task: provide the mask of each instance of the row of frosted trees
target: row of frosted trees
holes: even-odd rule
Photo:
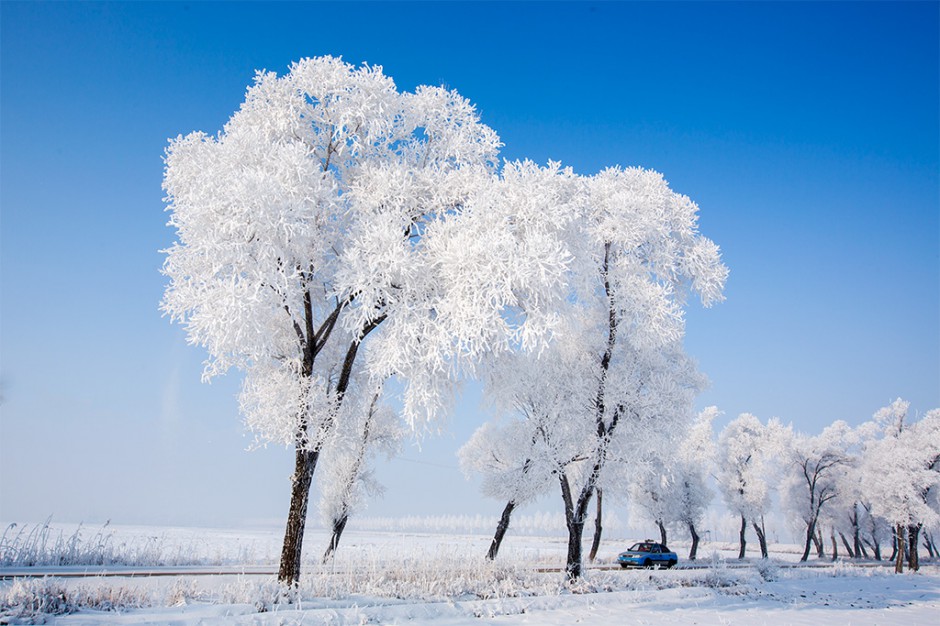
[[[763,425],[754,415],[744,414],[729,423],[718,438],[714,473],[727,508],[741,519],[740,556],[744,558],[746,529],[749,522],[759,540],[761,556],[768,556],[763,522],[772,505],[772,493],[779,484],[779,507],[805,538],[801,560],[806,561],[814,547],[821,558],[828,541],[833,559],[838,558],[840,543],[850,557],[882,559],[881,545],[889,543],[899,573],[906,557],[912,570],[919,568],[918,547],[921,541],[932,558],[938,556],[932,533],[940,522],[940,410],[935,409],[914,420],[909,414],[909,403],[899,399],[876,412],[872,419],[854,428],[839,420],[815,435],[797,434],[774,419]]]
[[[427,427],[447,412],[462,380],[481,379],[499,417],[476,434],[461,456],[467,469],[484,473],[487,492],[506,501],[504,532],[513,510],[549,488],[561,498],[568,532],[567,574],[572,579],[582,575],[582,536],[591,510],[624,485],[655,483],[665,467],[676,473],[675,454],[656,454],[693,425],[691,406],[704,381],[682,349],[686,301],[696,296],[706,307],[721,300],[727,273],[716,245],[698,232],[698,206],[671,189],[659,172],[615,166],[586,177],[556,163],[500,162],[498,135],[481,121],[473,105],[453,90],[424,86],[401,92],[379,66],[356,67],[330,56],[295,62],[285,76],[260,71],[240,107],[217,135],[196,132],[171,140],[165,156],[164,190],[176,241],[166,250],[163,313],[184,326],[190,342],[206,349],[205,380],[237,368],[245,374],[239,403],[246,423],[261,441],[292,446],[295,462],[278,579],[288,584],[298,582],[311,487],[318,480],[322,518],[333,531],[324,559],[336,550],[349,517],[364,498],[380,489],[371,459],[378,453],[394,454],[406,432]],[[402,387],[401,414],[389,408],[388,387]]]
[[[899,399],[876,412],[872,419],[854,428],[839,420],[815,436],[797,433],[773,419],[764,424],[752,414],[743,414],[728,423],[715,439],[712,422],[719,412],[713,406],[699,414],[692,426],[675,436],[663,455],[631,455],[615,460],[625,468],[598,492],[592,559],[601,537],[601,492],[617,499],[627,499],[649,521],[657,525],[665,544],[669,528],[691,538],[690,560],[696,558],[701,525],[714,494],[710,485],[716,486],[728,511],[740,519],[739,558],[745,558],[748,530],[754,529],[763,559],[768,556],[765,519],[775,505],[804,539],[801,561],[806,561],[814,548],[819,558],[824,558],[827,543],[833,560],[839,557],[840,545],[851,558],[883,559],[882,546],[889,546],[898,573],[906,560],[912,570],[918,570],[921,544],[932,558],[940,557],[934,537],[940,525],[940,408],[913,420],[909,414],[909,403]],[[549,481],[533,482],[534,454],[519,452],[521,444],[508,429],[502,437],[493,437],[490,425],[482,427],[462,452],[465,468],[483,474],[485,492],[508,501],[488,555],[495,558],[515,507],[545,493]]]

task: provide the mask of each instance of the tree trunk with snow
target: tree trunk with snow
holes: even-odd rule
[[[582,567],[582,541],[584,522],[584,517],[578,515],[576,506],[572,499],[567,477],[563,473],[560,477],[565,508],[566,525],[568,532],[568,542],[566,560],[566,572],[568,580],[573,580],[581,577]]]
[[[348,520],[348,515],[344,514],[337,519],[333,520],[332,527],[332,534],[331,539],[325,552],[322,559],[322,563],[327,563],[334,555]]]
[[[667,540],[667,532],[664,524],[662,520],[657,520],[656,524],[657,524],[660,532],[661,544],[664,545],[668,545]]]
[[[856,553],[853,550],[844,534],[839,530],[839,536],[850,558],[858,558]]]
[[[908,564],[911,571],[919,571],[919,561],[918,544],[922,525],[918,524],[908,526]]]
[[[689,523],[689,529],[692,541],[689,556],[689,560],[694,561],[697,557],[697,551],[700,538],[697,532],[693,523]]]
[[[510,500],[504,508],[493,539],[491,542],[487,555],[487,559],[491,560],[495,560],[501,545],[503,539],[509,527],[511,515],[516,505],[515,501]]]
[[[933,558],[937,558],[940,554],[938,553],[931,534],[929,531],[924,530],[922,533],[924,546],[927,550],[930,557]]]
[[[895,535],[894,547],[895,573],[903,573],[905,554],[905,530],[903,525],[897,524],[894,533]]]
[[[752,525],[758,537],[759,545],[761,553],[761,558],[765,559],[768,558],[768,552],[765,531],[763,527],[763,520],[761,520],[761,525],[754,521]]]
[[[824,539],[822,533],[822,529],[817,526],[814,536],[814,543],[817,553],[817,557],[821,559],[825,557]]]
[[[599,487],[597,490],[596,503],[596,508],[595,527],[592,545],[589,555],[589,561],[594,563],[600,545],[602,533],[602,491]]]
[[[800,562],[806,562],[808,558],[815,533],[815,519],[813,519],[807,526],[803,553],[800,559]]]
[[[741,526],[739,535],[740,547],[738,558],[743,560],[745,558],[746,550],[746,519],[742,514],[741,521]]]
[[[834,529],[830,529],[830,538],[832,546],[832,557],[831,559],[833,562],[838,560],[838,542],[837,542]]]
[[[286,584],[296,584],[299,580],[302,549],[309,497],[310,488],[319,455],[317,451],[311,451],[300,448],[295,451],[295,471],[292,477],[292,485],[290,505],[288,517],[282,549],[278,578],[279,582]]]

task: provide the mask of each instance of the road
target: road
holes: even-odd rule
[[[278,569],[276,565],[249,566],[241,565],[229,566],[174,566],[152,567],[122,566],[48,566],[26,567],[0,567],[0,580],[10,580],[20,578],[40,578],[47,577],[70,578],[111,577],[127,577],[136,578],[182,576],[234,576],[238,575],[275,576]],[[836,565],[829,562],[810,562],[806,563],[774,563],[779,568],[830,568]],[[712,566],[710,562],[691,563],[685,562],[675,567],[676,571],[707,569]],[[725,561],[722,566],[731,569],[743,569],[756,567],[756,562],[736,563]],[[853,567],[894,567],[894,562],[871,562],[853,563]],[[620,566],[616,564],[586,565],[585,570],[621,570]],[[564,571],[564,567],[540,567],[535,570],[540,573],[559,573]]]

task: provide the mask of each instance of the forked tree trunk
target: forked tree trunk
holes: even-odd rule
[[[566,473],[560,472],[559,477],[565,509],[566,524],[568,532],[568,540],[566,570],[567,581],[574,581],[582,576],[582,558],[583,550],[582,545],[584,525],[587,517],[587,509],[594,490],[586,485],[579,494],[577,502],[573,498]]]
[[[598,487],[596,498],[596,511],[594,537],[593,536],[592,546],[588,557],[590,562],[594,562],[600,545],[602,533],[602,490]]]
[[[740,544],[740,548],[739,552],[738,559],[744,559],[746,552],[746,519],[742,514],[741,521],[741,526],[739,536]]]
[[[283,584],[296,585],[299,581],[300,575],[303,539],[309,498],[310,487],[319,456],[319,448],[312,451],[301,448],[295,450],[295,471],[292,477],[292,489],[290,506],[279,568],[278,581]],[[368,323],[361,331],[358,339],[350,343],[347,349],[343,364],[335,390],[336,398],[335,404],[338,409],[342,402],[349,385],[354,363],[362,340],[383,322],[387,316],[383,315]],[[315,351],[312,338],[305,350],[303,376],[311,375]],[[308,324],[308,337],[313,337],[308,300],[308,312],[306,317]],[[329,330],[335,321],[335,316],[333,322],[327,322]],[[337,308],[337,316],[341,308]]]
[[[897,525],[895,529],[895,573],[903,573],[905,552],[905,534],[903,525]]]
[[[860,545],[861,554],[855,555],[859,558],[869,559],[870,557],[867,550],[865,546],[867,545],[872,548],[875,556],[873,557],[877,560],[881,560],[880,555],[880,547],[877,543],[873,545],[866,540],[863,540]]]
[[[858,521],[858,512],[857,508],[857,503],[853,509],[853,514],[851,518],[854,538],[854,549],[853,558],[860,558],[863,551],[863,548],[860,535],[860,529]]]
[[[487,555],[487,559],[491,560],[495,560],[501,545],[503,539],[509,527],[511,515],[516,505],[514,500],[510,500],[504,508],[493,539],[491,542]]]
[[[930,557],[932,558],[936,558],[939,556],[936,549],[932,536],[930,532],[926,530],[922,532],[923,540],[924,545],[927,550]]]
[[[322,563],[327,563],[335,553],[348,520],[348,514],[344,514],[338,519],[333,520],[332,529],[332,534],[331,539],[325,552],[322,559]]]
[[[822,533],[822,529],[817,526],[815,534],[814,544],[816,548],[817,553],[817,557],[821,559],[825,557],[824,539]]]
[[[292,485],[290,506],[282,550],[278,578],[280,583],[294,585],[299,581],[302,549],[310,488],[319,455],[318,451],[311,451],[300,448],[295,451],[295,471],[292,477]]]
[[[690,522],[688,525],[692,541],[689,556],[689,560],[692,561],[696,560],[697,556],[697,551],[700,538],[696,531],[694,524]]]
[[[919,571],[919,560],[918,545],[921,527],[921,525],[910,525],[908,528],[908,561],[909,569],[913,571]]]
[[[758,524],[755,521],[752,525],[758,537],[759,544],[761,553],[761,558],[765,559],[768,558],[768,553],[765,532],[763,526]]]

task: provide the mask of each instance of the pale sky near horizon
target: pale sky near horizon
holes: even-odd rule
[[[239,106],[257,68],[284,73],[297,58],[328,54],[381,66],[403,91],[421,84],[445,84],[470,99],[504,141],[503,158],[556,159],[585,175],[614,164],[654,168],[700,205],[701,231],[719,244],[730,273],[725,302],[707,310],[690,306],[686,346],[713,383],[696,405],[718,405],[727,419],[743,412],[776,418],[812,434],[838,418],[857,425],[899,396],[919,414],[940,406],[940,8],[938,2],[660,3],[52,3],[3,1],[0,12],[0,522],[66,521],[229,526],[285,519],[293,454],[277,446],[251,451],[237,408],[238,373],[201,385],[202,351],[157,311],[164,285],[161,250],[173,241],[160,189],[167,138],[197,130],[215,134]],[[459,471],[454,453],[487,415],[472,385],[442,432],[379,467],[388,491],[364,515],[497,514],[503,503],[483,499]],[[538,505],[540,509],[561,508],[557,495]]]

